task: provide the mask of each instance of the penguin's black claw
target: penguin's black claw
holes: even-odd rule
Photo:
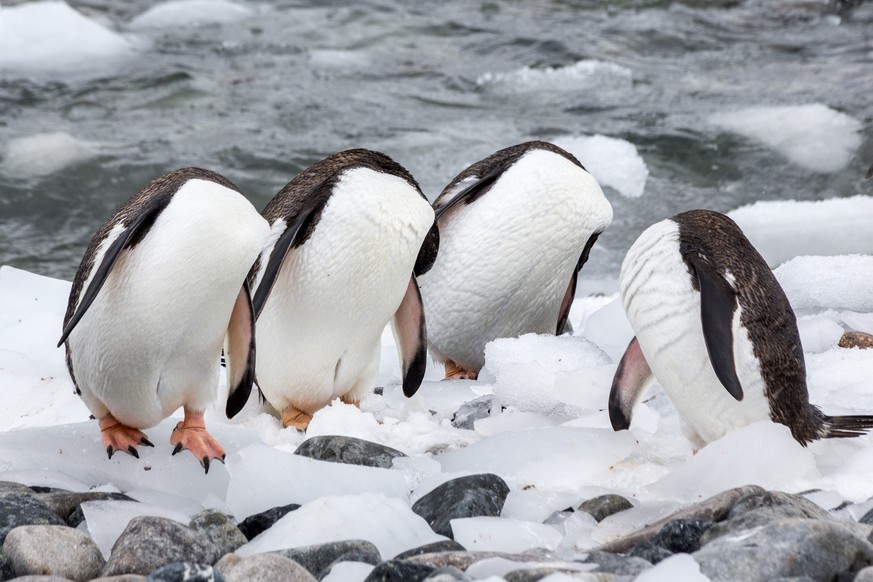
[[[144,437],[140,439],[140,443],[142,446],[153,447],[154,447],[154,444],[146,438]]]
[[[132,456],[138,459],[139,459],[139,455],[137,449],[132,445],[131,445],[127,448],[127,452]]]
[[[210,464],[210,460],[208,456],[204,456],[202,460],[202,464],[205,470],[205,472],[207,475],[209,470]]]
[[[172,453],[173,456],[177,454],[182,451],[184,447],[183,447],[182,443],[178,443],[174,449]]]
[[[106,449],[107,454],[110,461],[114,453],[114,450],[112,446],[110,445],[108,445]]]

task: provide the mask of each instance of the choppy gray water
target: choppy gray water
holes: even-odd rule
[[[174,168],[194,164],[216,170],[236,182],[258,208],[301,169],[335,151],[360,146],[384,151],[412,171],[431,200],[460,169],[500,148],[529,139],[601,134],[629,141],[637,147],[650,172],[643,196],[632,199],[606,189],[615,211],[614,225],[601,237],[585,271],[594,277],[614,277],[627,248],[646,225],[685,209],[703,207],[724,211],[758,200],[845,197],[873,190],[862,178],[873,157],[873,3],[840,18],[822,1],[786,0],[671,2],[650,0],[572,1],[377,0],[366,2],[237,2],[251,9],[252,15],[234,23],[130,31],[129,22],[156,2],[72,1],[81,14],[138,43],[134,55],[85,71],[57,73],[0,71],[0,150],[14,138],[61,130],[92,146],[99,154],[44,176],[0,172],[0,263],[70,279],[93,232],[121,202],[153,178]],[[861,122],[861,141],[845,169],[820,174],[793,163],[773,149],[709,124],[712,114],[746,107],[822,103]],[[608,77],[578,81],[519,75],[518,71],[567,68],[589,58],[629,69],[630,81]]]

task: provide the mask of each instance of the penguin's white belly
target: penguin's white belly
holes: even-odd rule
[[[73,368],[82,396],[96,416],[105,411],[93,410],[103,404],[121,423],[140,428],[152,427],[183,405],[200,411],[215,399],[218,380],[218,362],[231,311],[249,269],[261,249],[269,231],[267,223],[240,194],[205,180],[191,180],[180,188],[140,243],[119,257],[97,297],[69,337]],[[98,256],[91,273],[99,266],[102,252]]]
[[[755,421],[769,419],[769,403],[764,393],[764,382],[746,330],[739,325],[740,309],[735,312],[733,326],[735,368],[744,392],[743,401],[737,401],[728,393],[715,374],[706,349],[700,313],[700,293],[693,288],[690,274],[679,252],[678,225],[671,221],[664,221],[649,228],[630,249],[623,263],[620,278],[621,294],[625,309],[645,357],[654,375],[675,406],[692,440],[697,437],[705,443],[718,439],[731,430]]]
[[[408,286],[420,247],[433,222],[433,211],[427,202],[402,179],[368,170],[346,172],[335,188],[310,238],[297,248],[290,249],[257,323],[258,358],[257,375],[259,386],[271,404],[280,410],[290,405],[311,413],[342,395],[357,400],[373,387],[378,368],[381,333],[399,306]],[[274,233],[285,226],[279,221],[274,226]]]

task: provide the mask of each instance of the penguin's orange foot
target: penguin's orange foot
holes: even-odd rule
[[[151,447],[155,446],[148,439],[144,433],[137,429],[123,424],[112,416],[108,412],[99,422],[103,444],[105,445],[107,454],[110,460],[116,451],[123,451],[138,459],[139,455],[136,446],[141,445]]]
[[[288,428],[290,427],[302,432],[306,430],[312,419],[312,415],[298,409],[292,405],[287,405],[282,411],[281,415],[283,427]]]
[[[467,370],[450,359],[446,359],[445,364],[445,379],[467,379],[476,380],[478,377],[478,371],[474,370]]]
[[[171,435],[170,441],[174,446],[173,455],[187,449],[199,460],[206,473],[208,473],[211,460],[217,460],[223,463],[226,455],[224,450],[206,429],[202,412],[195,413],[185,410],[185,419],[177,424]]]

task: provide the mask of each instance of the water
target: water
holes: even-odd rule
[[[873,157],[873,98],[873,2],[840,19],[820,0],[671,2],[651,0],[571,1],[378,0],[366,2],[238,2],[251,12],[245,20],[199,26],[136,27],[134,18],[156,3],[85,0],[70,5],[89,19],[104,26],[128,48],[116,56],[51,67],[76,51],[67,49],[28,68],[0,68],[0,263],[70,280],[91,235],[119,204],[154,177],[181,166],[196,165],[214,169],[235,181],[259,209],[301,169],[335,151],[359,146],[384,151],[409,169],[432,200],[462,168],[498,149],[521,141],[602,134],[635,144],[650,173],[642,197],[629,198],[607,187],[616,218],[595,248],[582,278],[614,278],[627,248],[644,227],[679,211],[700,207],[726,211],[757,200],[844,197],[873,191],[863,176]],[[858,120],[858,139],[841,170],[822,172],[792,162],[775,148],[720,128],[710,120],[717,114],[755,106],[801,105],[819,103]],[[15,139],[53,131],[70,134],[80,145],[53,138],[22,153],[10,149]],[[591,60],[601,63],[591,75],[574,74],[576,62]],[[172,21],[182,26],[191,16],[183,14]],[[42,170],[27,167],[28,160],[44,164]],[[63,168],[47,172],[53,162]]]

